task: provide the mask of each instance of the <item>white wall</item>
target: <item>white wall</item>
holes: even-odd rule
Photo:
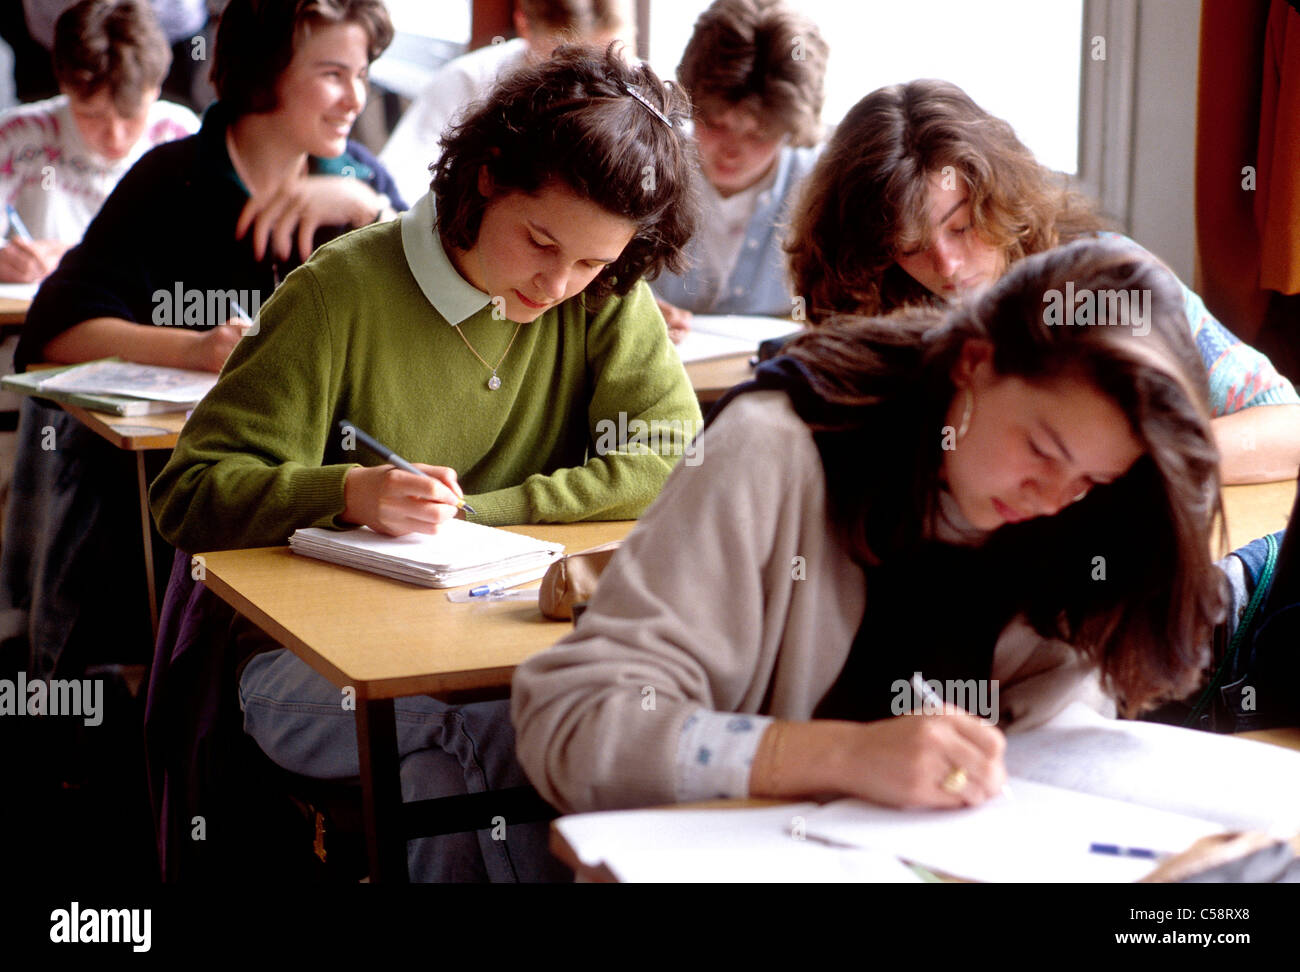
[[[1130,235],[1165,260],[1186,283],[1192,284],[1195,252],[1194,229],[1194,168],[1196,89],[1199,33],[1199,5],[1191,0],[1138,0],[1136,62],[1128,223]]]

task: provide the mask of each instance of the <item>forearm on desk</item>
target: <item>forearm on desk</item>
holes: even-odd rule
[[[116,356],[135,363],[187,368],[188,355],[203,335],[199,332],[182,329],[140,325],[121,318],[101,317],[84,321],[62,332],[46,343],[43,350],[44,359],[51,362],[72,364]]]
[[[1221,466],[1224,485],[1270,482],[1294,478],[1300,468],[1300,404],[1258,405],[1212,420],[1214,435],[1222,456]]]

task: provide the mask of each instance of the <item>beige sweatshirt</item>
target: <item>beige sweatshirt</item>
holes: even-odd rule
[[[558,644],[521,665],[514,676],[512,702],[519,760],[546,800],[568,812],[672,803],[676,797],[678,741],[686,718],[701,707],[724,713],[760,713],[793,720],[807,720],[841,671],[864,614],[865,576],[828,522],[823,467],[812,434],[780,391],[743,394],[701,435],[697,464],[679,463],[657,499],[612,561],[578,627]],[[1062,642],[1044,641],[1019,621],[1006,629],[995,648],[993,675],[1000,683],[1000,717],[1022,729],[1040,723],[1076,698],[1113,715],[1093,670]],[[948,497],[947,518],[959,521],[945,540],[969,530]]]

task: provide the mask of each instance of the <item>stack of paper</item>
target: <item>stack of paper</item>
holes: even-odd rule
[[[0,298],[31,301],[35,296],[40,286],[40,282],[32,283],[0,283]]]
[[[681,360],[685,363],[743,354],[755,354],[763,341],[791,334],[800,330],[800,324],[787,319],[753,316],[731,315],[718,316],[697,314],[693,316],[690,330],[676,347]]]
[[[363,527],[343,532],[314,528],[296,530],[288,542],[295,553],[334,563],[357,568],[426,587],[447,588],[527,572],[536,573],[563,554],[563,545],[460,520],[451,520],[440,525],[435,534],[410,534],[399,537],[385,536]]]

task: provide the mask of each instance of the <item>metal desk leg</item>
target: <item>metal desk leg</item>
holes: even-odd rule
[[[363,700],[356,711],[356,719],[367,845],[371,881],[378,883],[409,883],[406,854],[406,836],[403,817],[394,703],[392,699]]]
[[[159,618],[155,580],[155,570],[153,554],[152,526],[151,515],[148,503],[148,484],[146,476],[144,450],[135,450],[137,472],[146,578],[148,590],[148,599],[153,636],[156,642],[159,625]]]

